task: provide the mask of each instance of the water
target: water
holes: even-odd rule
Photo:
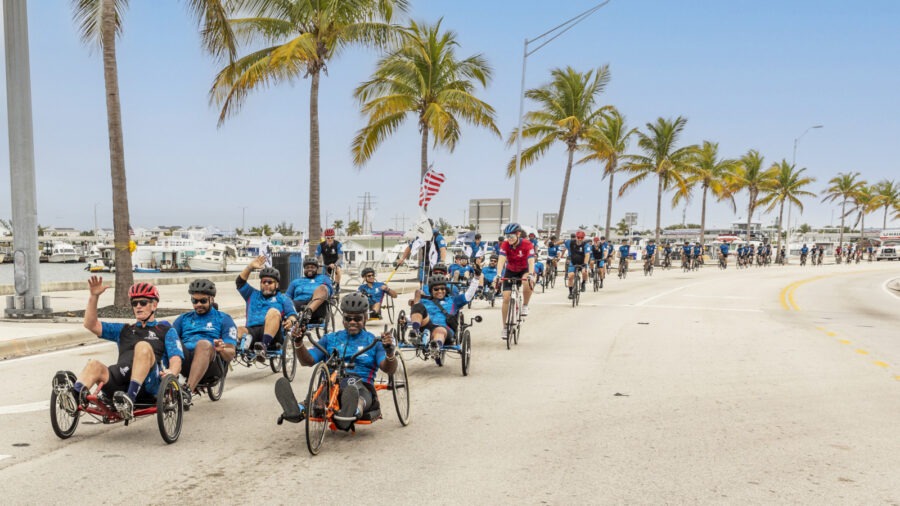
[[[42,284],[58,282],[87,281],[91,274],[85,270],[86,263],[73,263],[69,264],[55,263],[42,263],[40,266],[40,279]],[[13,264],[8,263],[6,264],[0,264],[0,285],[13,285]],[[183,276],[190,273],[179,273],[134,273],[134,280],[157,278]],[[96,273],[106,279],[111,280],[115,278],[115,273]]]

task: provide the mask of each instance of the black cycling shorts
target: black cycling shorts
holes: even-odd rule
[[[116,391],[127,391],[131,381],[131,377],[133,356],[133,350],[119,357],[119,361],[115,364],[109,365],[108,368],[109,380],[103,385],[102,390],[107,397],[111,399]],[[142,403],[153,403],[156,397],[144,391],[143,384],[136,400]],[[155,366],[150,370],[148,375],[157,374],[154,370]]]
[[[324,302],[312,313],[312,317],[309,323],[314,324],[320,324],[325,322],[328,312],[328,303]],[[292,302],[298,314],[301,314],[310,301],[295,301]]]
[[[507,278],[502,281],[501,291],[510,291],[512,288],[513,280],[521,280],[525,274],[527,274],[527,270],[519,272],[513,272],[506,270],[503,277]]]
[[[212,359],[208,367],[206,372],[201,380],[202,382],[215,381],[223,375],[223,371],[221,370],[219,361],[215,360],[216,352],[213,351]],[[184,357],[181,374],[186,378],[188,378],[190,373],[195,350],[190,350],[184,349]]]

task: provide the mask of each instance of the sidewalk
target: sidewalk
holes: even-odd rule
[[[0,360],[3,360],[97,342],[98,338],[83,327],[83,318],[74,316],[49,319],[0,319]],[[233,280],[236,276],[224,281],[216,281],[217,289],[216,301],[220,310],[232,316],[240,326],[245,316],[245,302],[237,291]],[[85,281],[84,289],[49,292],[43,294],[51,297],[51,307],[56,314],[66,311],[79,311],[85,308],[89,295]],[[165,309],[178,309],[184,312],[191,311],[190,297],[187,291],[189,283],[158,285],[160,300],[159,307]],[[113,304],[114,290],[111,286],[100,298],[98,306],[103,307]],[[395,282],[389,284],[400,293],[414,290],[414,283]],[[176,316],[166,316],[159,319],[173,322]],[[355,291],[356,286],[343,288],[342,292]],[[253,276],[250,281],[252,285],[258,287],[258,282]],[[103,321],[131,322],[131,320],[108,320]],[[405,305],[405,299],[402,294],[398,299]]]

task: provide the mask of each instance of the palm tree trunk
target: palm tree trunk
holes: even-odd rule
[[[611,170],[608,170],[609,178],[609,183],[608,200],[606,221],[605,228],[605,238],[610,239],[611,219],[613,196],[613,182],[614,178],[615,166],[611,164]]]
[[[707,199],[708,187],[707,185],[703,185],[703,192],[701,212],[701,222],[700,239],[701,245],[705,244],[705,223]]]
[[[423,180],[428,168],[428,148],[429,132],[427,127],[422,127],[421,156],[420,178],[420,182]]]
[[[889,207],[890,206],[886,205],[884,207],[884,212],[883,227],[881,228],[886,229],[887,227],[886,222],[887,224],[888,211]]]
[[[844,198],[842,202],[841,222],[841,226],[839,234],[839,247],[843,248],[843,234],[844,228],[845,212],[846,198]]]
[[[568,161],[564,179],[564,183],[562,193],[555,234],[558,238],[561,237],[561,229],[563,221],[567,195],[573,163],[574,153],[575,147],[571,145],[568,149]]]
[[[129,306],[128,291],[133,282],[132,261],[129,246],[130,240],[129,227],[130,223],[124,155],[124,148],[117,68],[115,38],[115,3],[111,0],[104,0],[101,12],[101,34],[106,94],[111,171],[114,223],[114,236],[116,276],[114,303],[117,307],[124,308]]]
[[[311,74],[310,103],[310,149],[309,216],[308,254],[313,256],[322,233],[320,219],[320,143],[318,109],[318,97],[320,78],[320,69],[315,69]]]
[[[752,189],[750,191],[750,196],[748,206],[748,218],[746,232],[746,239],[749,244],[751,237],[751,230],[752,216],[754,209],[754,204],[755,196]]]
[[[660,241],[661,207],[661,202],[663,191],[663,176],[659,174],[658,179],[658,186],[657,205],[656,218],[655,237],[655,241],[658,245]]]
[[[782,224],[784,216],[784,200],[782,200],[780,204],[780,208],[778,224],[777,233],[776,255],[776,259],[781,250]],[[783,258],[781,262],[786,263],[786,258]],[[788,246],[789,249],[789,243]]]

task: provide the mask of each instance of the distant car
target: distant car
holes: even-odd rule
[[[881,246],[877,251],[876,256],[876,261],[887,260],[894,260],[900,258],[900,253],[897,252],[900,250],[900,241],[884,241]]]

